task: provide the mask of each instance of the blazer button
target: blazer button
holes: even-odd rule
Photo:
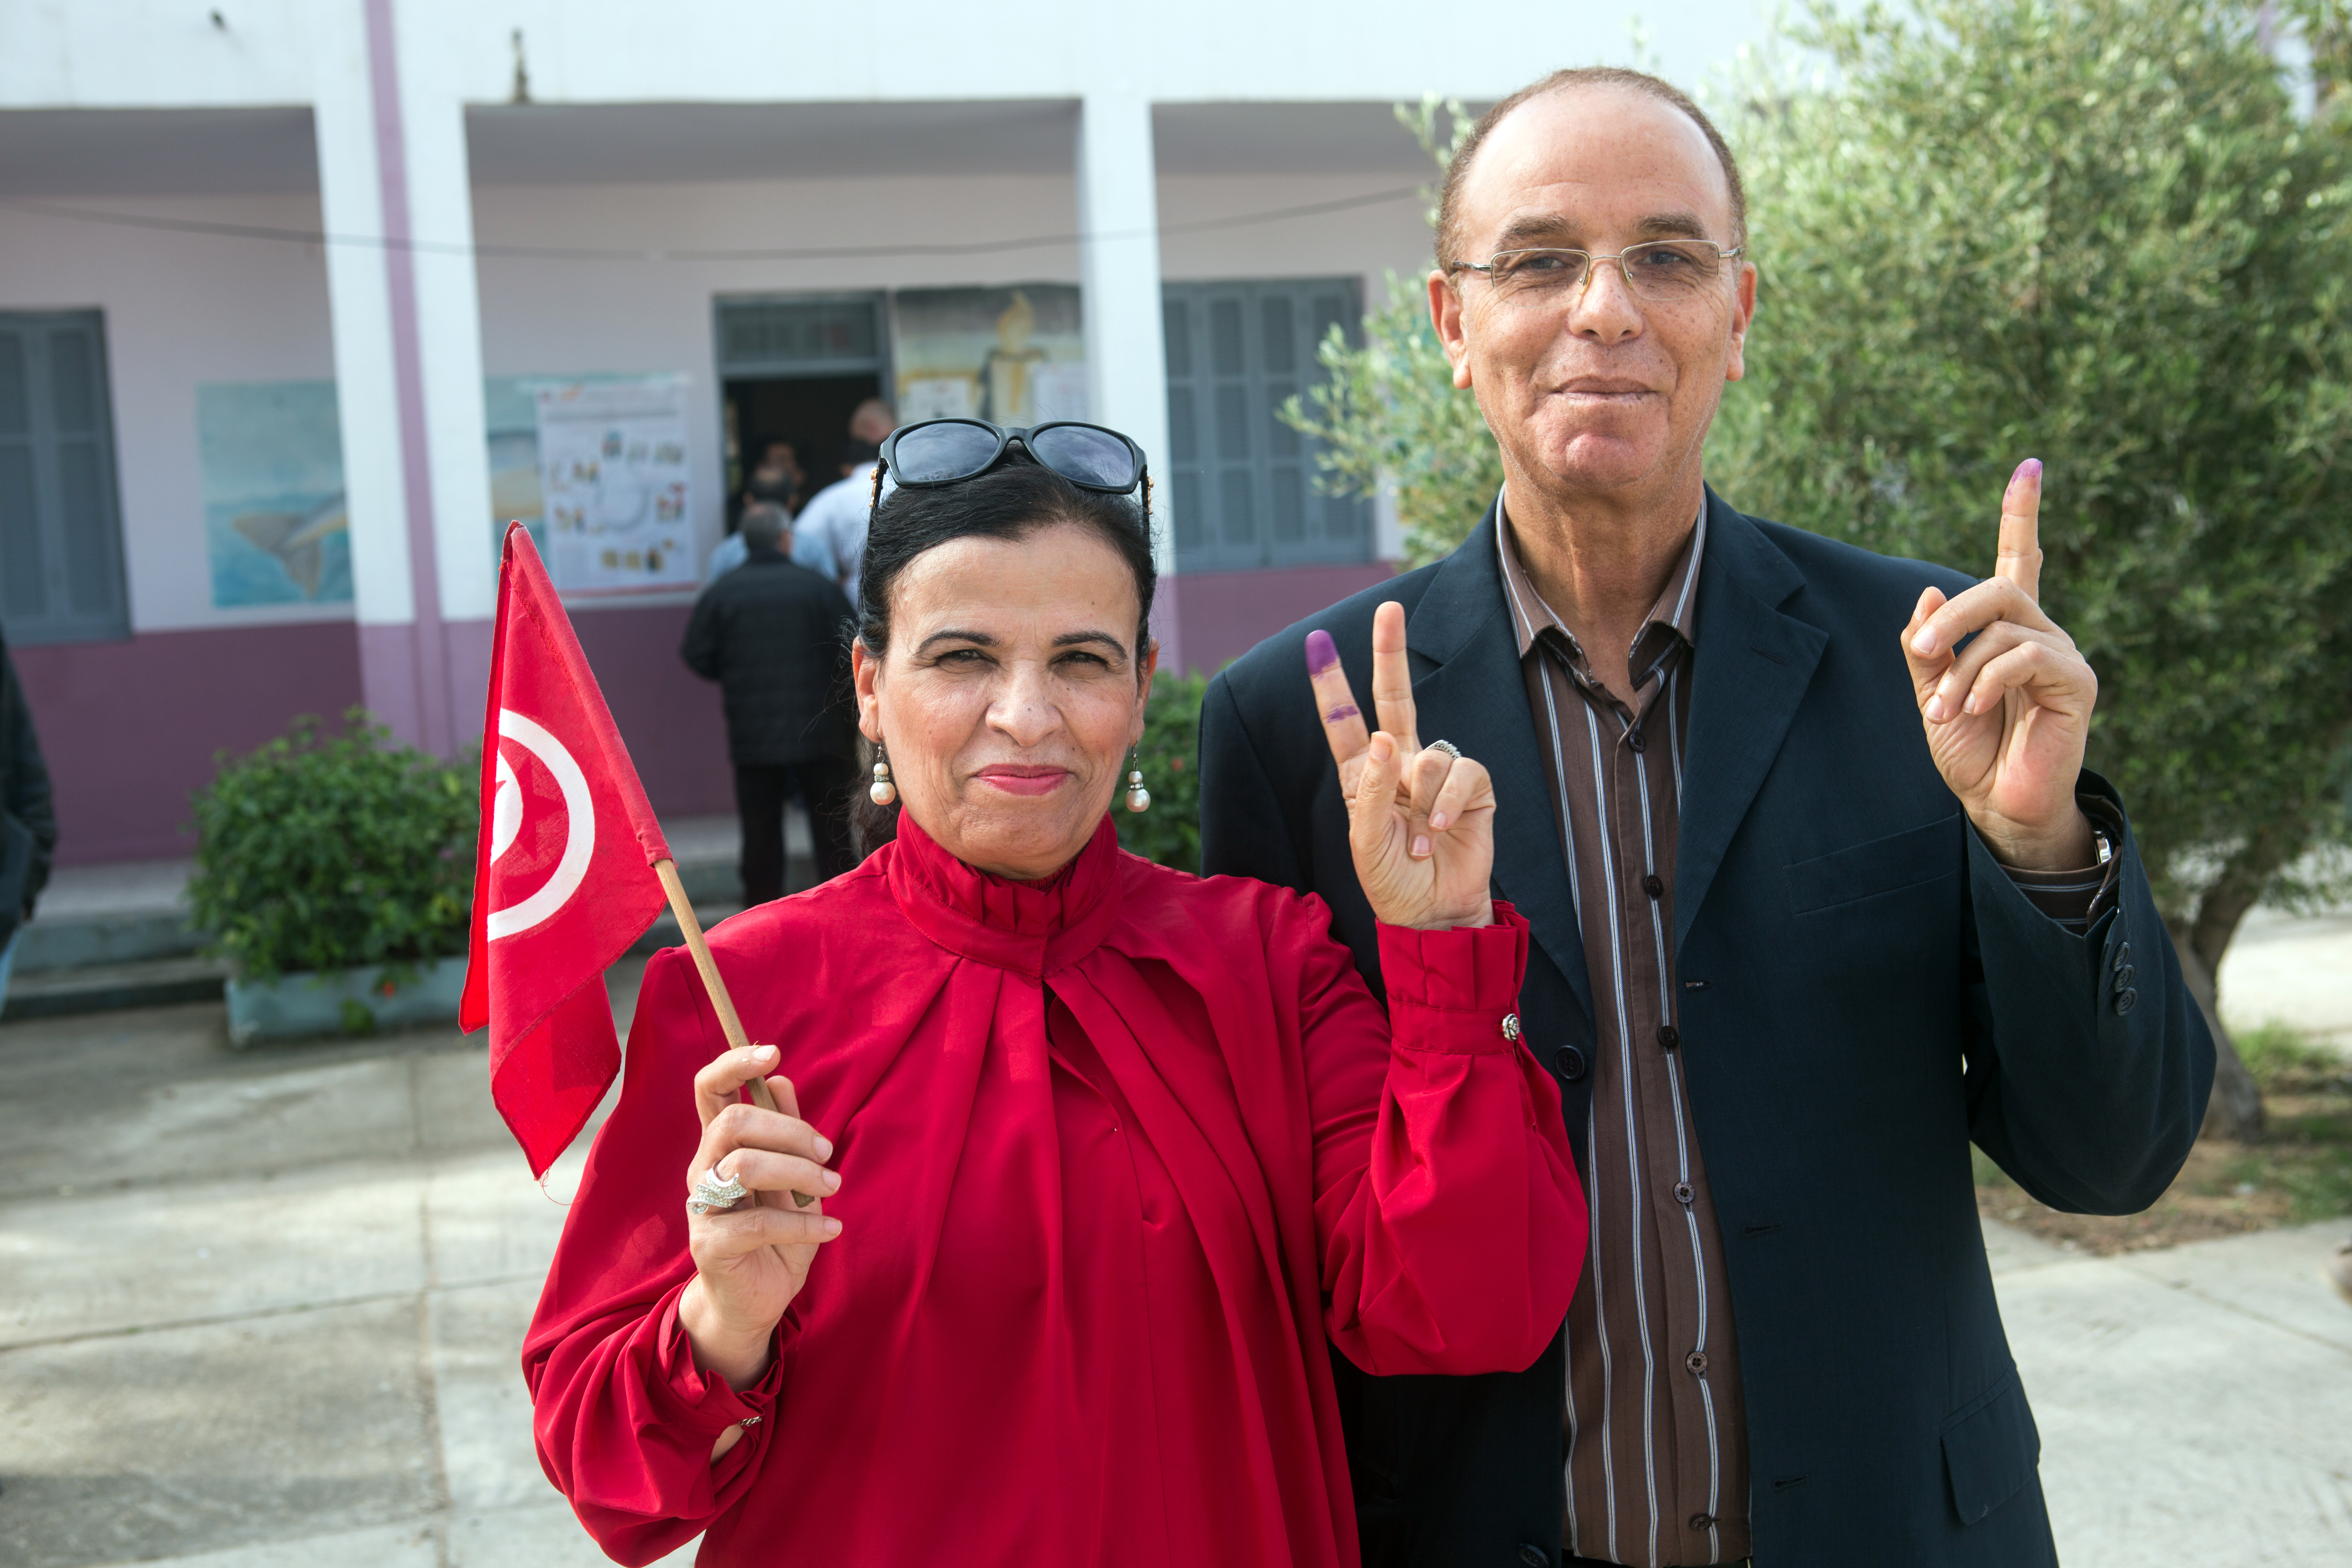
[[[1587,1064],[1583,1054],[1572,1046],[1563,1046],[1555,1052],[1556,1070],[1562,1079],[1570,1082],[1580,1081],[1586,1075]]]
[[[2114,985],[2118,992],[2132,986],[2136,976],[2136,967],[2126,965],[2116,971],[2115,975]]]
[[[2114,999],[2113,1009],[2117,1016],[2127,1014],[2137,1005],[2137,995],[2136,989],[2126,988],[2119,992]]]
[[[2113,959],[2113,966],[2118,973],[2130,964],[2132,952],[2131,944],[2126,941],[2120,944]]]
[[[1551,1560],[1549,1554],[1539,1547],[1530,1543],[1522,1543],[1518,1550],[1519,1560],[1529,1568],[1549,1568]]]
[[[1678,1029],[1671,1024],[1660,1025],[1655,1035],[1659,1044],[1665,1050],[1672,1051],[1678,1047],[1680,1041]]]

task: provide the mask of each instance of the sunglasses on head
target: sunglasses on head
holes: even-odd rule
[[[1144,452],[1128,437],[1099,426],[1076,422],[1054,422],[1033,427],[1007,427],[971,418],[940,418],[903,426],[883,440],[876,478],[877,500],[885,472],[900,488],[939,487],[975,478],[999,465],[1013,444],[1019,443],[1034,461],[1081,488],[1101,493],[1124,494],[1141,489],[1148,514],[1150,485]]]

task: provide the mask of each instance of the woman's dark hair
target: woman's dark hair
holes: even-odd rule
[[[939,488],[896,489],[883,498],[872,518],[862,562],[855,637],[873,659],[884,658],[890,638],[892,591],[904,570],[922,554],[958,539],[975,537],[1017,542],[1042,529],[1070,525],[1092,533],[1109,545],[1132,573],[1139,603],[1134,646],[1139,681],[1156,585],[1156,570],[1147,517],[1133,498],[1083,489],[1014,447],[996,468],[972,479]],[[863,851],[894,837],[898,805],[877,806],[867,798],[861,779],[852,815]]]

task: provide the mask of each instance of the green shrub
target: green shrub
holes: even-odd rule
[[[2233,1031],[2233,1039],[2242,1059],[2259,1086],[2267,1092],[2281,1087],[2284,1080],[2352,1072],[2352,1065],[2333,1050],[2315,1042],[2292,1025],[2273,1019],[2250,1030]]]
[[[221,757],[216,779],[194,802],[199,845],[188,893],[194,924],[210,934],[208,951],[232,958],[244,978],[267,982],[287,973],[383,965],[387,981],[410,976],[416,966],[467,950],[478,810],[474,768],[392,743],[389,731],[355,708],[340,735],[325,735],[314,717],[298,720],[291,732],[241,758]]]
[[[1193,873],[1200,869],[1200,801],[1198,777],[1198,730],[1207,676],[1198,673],[1179,677],[1163,671],[1156,678],[1135,765],[1140,769],[1152,799],[1150,812],[1138,816],[1126,811],[1124,780],[1112,803],[1122,847],[1161,864]]]

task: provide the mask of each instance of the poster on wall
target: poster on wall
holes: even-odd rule
[[[938,417],[976,417],[1003,425],[1028,426],[1060,419],[1089,418],[1079,290],[1074,286],[1046,283],[1010,287],[899,290],[891,295],[890,307],[899,421],[906,423]]]
[[[200,489],[214,606],[224,609],[292,604],[346,604],[353,599],[349,533],[335,384],[328,381],[200,384],[195,390]]]
[[[491,496],[488,545],[494,561],[499,558],[509,521],[520,521],[527,526],[543,559],[551,554],[545,518],[539,462],[538,397],[541,391],[636,379],[631,375],[602,373],[572,375],[516,375],[487,377],[484,383],[487,454]]]
[[[694,545],[686,432],[688,377],[667,374],[575,381],[540,386],[534,395],[538,508],[551,577],[561,591],[618,592],[691,588],[700,580]],[[499,468],[493,435],[493,496],[500,500],[495,476]]]

